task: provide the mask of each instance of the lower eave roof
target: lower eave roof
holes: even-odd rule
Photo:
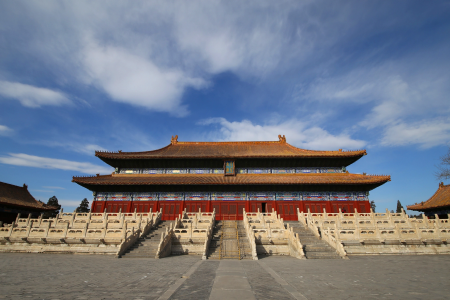
[[[343,173],[333,174],[238,174],[235,176],[225,176],[222,174],[185,174],[181,175],[165,174],[116,174],[87,177],[73,177],[72,181],[82,185],[361,185],[376,184],[380,185],[390,180],[390,175],[367,175]]]

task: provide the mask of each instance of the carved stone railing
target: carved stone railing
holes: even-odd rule
[[[161,238],[155,257],[157,259],[165,257],[170,256],[172,251],[172,238],[174,234],[173,225],[173,223],[171,223],[168,229],[166,226],[166,231],[162,233]]]
[[[417,224],[413,227],[409,228],[401,228],[397,225],[393,228],[376,228],[372,229],[356,228],[337,229],[339,228],[324,230],[336,238],[336,240],[340,242],[351,241],[356,241],[362,243],[371,240],[371,241],[376,240],[382,243],[389,241],[398,241],[402,243],[408,243],[408,241],[416,241],[424,244],[431,243],[448,243],[450,240],[450,229],[444,228],[439,228],[436,226],[435,228],[421,227]]]
[[[154,214],[146,213],[92,213],[65,213],[61,212],[56,218],[48,219],[43,219],[42,216],[36,219],[31,218],[30,215],[26,218],[20,218],[20,216],[11,224],[0,228],[0,252],[45,252],[78,253],[76,252],[89,253],[100,253],[111,254],[115,253],[119,255],[124,251],[138,238],[149,231],[153,225],[153,220],[159,220],[161,216],[160,211]],[[82,245],[90,247],[78,247]],[[67,247],[59,247],[63,245]]]
[[[450,225],[447,219],[441,220],[436,216],[436,220],[422,219],[415,219],[411,218],[403,211],[400,213],[390,213],[387,209],[385,213],[358,213],[355,209],[355,213],[342,213],[341,209],[338,213],[327,213],[325,209],[323,213],[311,213],[308,209],[307,213],[301,213],[297,209],[298,219],[302,224],[308,227],[311,226],[309,220],[313,220],[314,224],[320,229],[325,229],[329,228],[333,229],[335,224],[339,228],[352,228],[356,226],[363,228],[374,228],[378,226],[394,227],[397,223],[402,227],[408,228],[414,226],[413,223],[427,223],[430,228],[434,227],[433,223],[438,222],[440,226],[446,228],[447,224]]]
[[[303,250],[303,246],[300,241],[297,234],[293,232],[292,228],[288,228],[289,247],[290,255],[291,256],[301,259],[305,259],[306,258]]]
[[[138,229],[135,231],[133,227],[130,232],[125,231],[125,238],[121,244],[120,243],[119,249],[116,254],[117,257],[121,257],[121,255],[125,253],[132,245],[134,245],[139,238],[141,234],[142,230]],[[152,223],[152,221],[149,222]]]
[[[334,248],[341,257],[341,258],[348,259],[347,253],[344,248],[344,247],[340,241],[334,236],[331,234],[329,230],[326,230],[322,231],[322,239],[328,243],[328,244]]]
[[[249,224],[249,219],[244,209],[243,214],[243,216],[244,226],[246,230],[248,241],[249,241],[252,254],[252,259],[254,260],[258,260],[257,252],[256,248],[255,235],[252,227],[250,223]]]
[[[211,241],[214,228],[215,224],[215,210],[213,210],[213,212],[211,216],[211,220],[212,219],[209,227],[208,228],[208,234],[206,240],[205,238],[205,242],[202,256],[202,260],[206,260],[209,253],[208,253]]]
[[[308,228],[312,231],[315,236],[319,238],[321,237],[320,233],[320,229],[319,228],[316,224],[313,219],[309,218],[308,218],[306,223]]]

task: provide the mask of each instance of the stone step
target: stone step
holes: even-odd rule
[[[316,237],[314,234],[310,233],[297,233],[298,237],[301,238],[301,237],[308,238],[306,237],[312,238]]]
[[[124,258],[143,258],[152,259],[152,258],[154,259],[156,254],[152,255],[136,255],[128,254],[125,256],[121,256]]]
[[[303,232],[308,233],[306,232],[311,233],[313,232],[309,229],[307,228],[293,228],[291,229],[295,232],[301,233]]]
[[[159,244],[160,243],[150,243],[152,244],[148,243],[150,244],[138,245],[140,244],[134,244],[134,245],[130,247],[130,249],[133,248],[146,248],[144,249],[157,248]]]
[[[300,243],[303,245],[329,245],[323,241],[319,240],[306,240],[300,239]]]
[[[159,244],[159,242],[157,243],[150,243],[139,245],[141,244],[136,244],[130,247],[130,248],[134,247],[135,248],[155,248],[155,247],[157,248]]]
[[[160,237],[162,233],[166,231],[166,227],[170,225],[171,222],[161,221],[158,225],[151,229],[151,231],[145,236],[138,239],[135,244],[130,247],[125,253],[122,257],[133,258],[154,258],[156,254],[160,241]]]
[[[331,246],[327,245],[306,245],[304,248],[305,251],[310,252],[335,252],[335,251]]]
[[[157,248],[149,249],[139,248],[135,248],[137,249],[130,249],[125,252],[126,253],[155,253],[157,252]]]
[[[307,259],[340,259],[341,257],[335,252],[305,252],[305,255]]]

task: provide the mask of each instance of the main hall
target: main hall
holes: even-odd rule
[[[333,151],[308,150],[297,148],[287,143],[285,136],[279,135],[277,141],[219,142],[188,142],[178,141],[178,136],[172,137],[170,144],[160,149],[142,152],[116,152],[96,151],[95,155],[115,170],[112,174],[81,177],[73,177],[73,181],[93,192],[92,212],[145,212],[162,210],[162,220],[174,220],[182,211],[193,212],[215,212],[218,220],[234,219],[242,220],[244,212],[270,212],[275,209],[285,220],[297,220],[297,209],[302,212],[341,212],[357,212],[364,213],[370,211],[369,192],[390,180],[390,176],[359,174],[350,173],[346,168],[367,154],[366,150],[344,151],[340,149]]]

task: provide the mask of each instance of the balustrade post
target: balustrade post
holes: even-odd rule
[[[340,234],[336,224],[334,224],[335,233],[335,237],[337,241],[338,240],[339,242],[340,238]],[[328,231],[329,235],[330,234],[332,233]]]
[[[433,235],[435,239],[436,238],[440,238],[440,226],[437,221],[436,223],[435,221],[434,226],[434,231],[435,231]]]
[[[419,227],[417,223],[415,225],[416,236],[417,235],[419,239],[422,239],[422,235]],[[398,224],[395,225],[398,227]],[[428,226],[427,227],[428,229]]]
[[[88,225],[88,223],[87,221],[84,225],[84,234],[83,238],[86,238]]]

